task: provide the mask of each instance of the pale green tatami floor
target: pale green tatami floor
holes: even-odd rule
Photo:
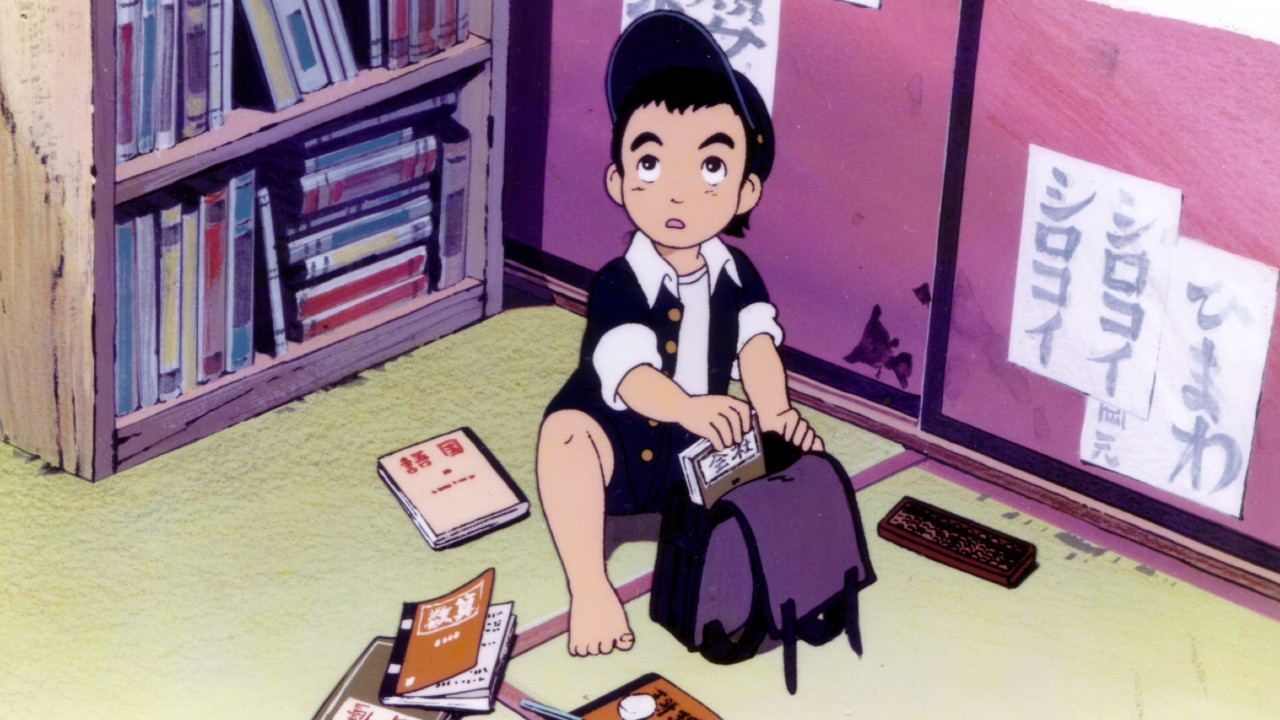
[[[537,502],[533,475],[535,438],[542,407],[575,363],[583,320],[558,308],[512,310],[386,364],[97,484],[55,472],[19,451],[0,445],[0,719],[175,718],[308,720],[372,636],[394,634],[402,602],[426,599],[450,590],[490,566],[497,568],[495,601],[513,600],[524,629],[562,613],[568,605],[563,578]],[[570,659],[562,636],[512,660],[507,684],[545,703],[569,709],[646,672],[660,672],[728,718],[1280,718],[1280,624],[1010,508],[916,466],[858,493],[878,582],[862,594],[865,653],[859,660],[843,641],[799,650],[799,695],[787,696],[777,649],[737,666],[713,666],[686,652],[647,618],[647,595],[628,604],[637,647],[605,658]],[[431,551],[373,470],[377,456],[462,425],[473,427],[527,492],[535,505],[530,518],[467,545],[442,552]],[[902,550],[873,535],[875,522],[908,493],[1036,543],[1041,567],[1018,589],[1007,590]],[[892,443],[811,411],[807,415],[852,474],[903,452]],[[653,541],[623,543],[610,559],[610,574],[619,584],[652,570]],[[494,717],[517,717],[501,706]]]

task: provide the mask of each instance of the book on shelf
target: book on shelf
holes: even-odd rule
[[[139,407],[144,408],[154,405],[158,401],[159,385],[157,268],[156,255],[157,246],[156,215],[150,211],[136,217],[136,245],[134,255],[136,263],[134,278],[134,356],[137,366]]]
[[[429,241],[433,231],[433,224],[430,217],[424,217],[351,243],[327,252],[307,258],[289,270],[290,279],[296,282],[309,282],[365,261],[400,249],[416,243]]]
[[[254,307],[255,249],[257,238],[255,225],[256,207],[255,172],[251,170],[233,178],[230,185],[229,207],[231,214],[226,263],[227,295],[227,339],[226,372],[234,372],[252,365],[254,357]]]
[[[230,63],[230,53],[225,53],[222,38],[224,22],[224,5],[230,10],[232,0],[208,0],[208,53],[209,77],[208,88],[207,125],[209,129],[220,127],[223,123],[222,75],[224,63]],[[228,25],[227,30],[231,29]]]
[[[530,504],[523,492],[478,436],[469,427],[462,427],[380,457],[377,464],[378,473],[431,547],[437,550],[460,544],[527,516]]]
[[[116,415],[124,415],[138,408],[137,380],[137,366],[134,360],[134,337],[133,322],[135,261],[133,257],[136,244],[135,237],[136,223],[132,217],[115,222],[115,294],[116,298],[115,347],[115,377]]]
[[[411,142],[414,137],[414,130],[411,126],[357,142],[311,157],[305,158],[303,168],[305,175],[334,167],[351,160]]]
[[[284,41],[285,51],[300,91],[306,93],[318,90],[328,85],[330,80],[320,55],[314,24],[306,8],[306,0],[271,0],[275,11],[276,21]]]
[[[364,214],[406,202],[430,191],[433,182],[428,178],[422,178],[371,197],[342,205],[329,210],[315,213],[285,228],[285,237],[291,241],[313,232],[356,218]]]
[[[155,147],[156,130],[154,112],[154,94],[157,82],[158,16],[158,0],[142,0],[141,27],[141,70],[138,84],[131,100],[138,120],[138,154],[150,153]]]
[[[316,43],[316,49],[330,81],[336,82],[346,79],[336,45],[336,38],[333,32],[321,0],[305,0],[306,10],[314,28]]]
[[[426,263],[426,250],[422,247],[416,247],[366,266],[341,274],[334,278],[296,291],[293,297],[293,306],[299,320],[314,318],[338,309],[369,295],[406,281],[423,277]]]
[[[182,51],[182,90],[181,139],[189,139],[208,130],[208,109],[210,70],[209,29],[209,0],[180,0],[182,4],[181,23],[181,40],[184,44]]]
[[[302,213],[307,214],[342,203],[362,198],[423,176],[435,169],[437,153],[435,136],[427,136],[406,144],[352,160],[322,171],[303,175],[299,182],[302,194]]]
[[[466,41],[470,34],[470,0],[457,0],[457,42],[461,43]]]
[[[199,213],[198,207],[183,208],[181,219],[182,260],[181,273],[181,334],[180,357],[182,394],[188,394],[197,390],[199,378],[199,357],[198,353],[200,264]]]
[[[301,92],[286,51],[282,29],[277,21],[273,0],[236,0],[242,22],[235,23],[236,43],[239,47],[252,46],[255,62],[240,62],[233,66],[233,87],[235,104],[278,111],[297,103],[301,98]]]
[[[456,720],[457,715],[449,711],[407,707],[392,708],[382,704],[379,695],[383,678],[390,660],[394,639],[389,637],[376,637],[364,650],[335,686],[314,716],[312,720]]]
[[[328,124],[309,134],[303,140],[303,152],[309,154],[324,152],[326,148],[341,142],[354,142],[370,133],[386,133],[392,130],[425,122],[436,111],[450,111],[458,105],[457,92],[449,91],[382,111],[370,113],[368,117],[358,120],[346,120]]]
[[[380,310],[424,294],[427,287],[427,279],[424,275],[405,280],[363,296],[323,313],[309,317],[300,317],[294,338],[300,342],[311,339],[349,324]]]
[[[179,396],[182,392],[181,337],[183,288],[182,284],[183,262],[183,209],[181,203],[160,209],[159,276],[159,401],[164,402]]]
[[[409,53],[409,62],[416,62],[436,52],[435,24],[436,20],[436,0],[409,0],[409,26],[410,30]]]
[[[209,66],[210,70],[209,88],[208,128],[213,129],[224,125],[224,114],[232,109],[232,87],[234,75],[235,56],[234,49],[234,32],[235,0],[209,0]]]
[[[751,426],[744,435],[742,441],[717,451],[707,439],[701,439],[682,452],[679,457],[685,481],[691,500],[709,507],[725,494],[735,487],[763,476],[766,472],[764,451],[757,417],[753,413]]]
[[[261,246],[261,260],[257,263],[259,286],[256,296],[259,320],[257,324],[257,347],[275,358],[287,353],[287,344],[283,302],[283,292],[276,241],[275,222],[268,188],[262,186],[257,192]],[[270,318],[269,323],[261,318]]]
[[[178,100],[180,56],[178,0],[159,0],[157,15],[157,25],[155,87],[153,94],[153,113],[155,129],[155,150],[172,148],[177,141],[178,121]]]
[[[424,195],[409,200],[400,205],[369,213],[335,226],[288,241],[284,248],[285,264],[296,264],[310,258],[396,228],[430,215],[434,204],[429,196]]]
[[[435,42],[437,51],[444,51],[457,43],[458,25],[457,0],[436,0]]]
[[[385,32],[386,42],[386,57],[385,61],[387,69],[393,70],[406,66],[409,61],[410,30],[409,21],[409,4],[414,0],[386,0]]]
[[[329,21],[330,27],[335,39],[335,45],[343,75],[347,79],[354,79],[358,73],[358,67],[355,60],[351,37],[341,10],[339,0],[323,0],[324,9]]]
[[[221,376],[226,369],[227,305],[226,257],[228,238],[227,220],[229,213],[229,187],[224,183],[201,196],[199,202],[200,213],[199,228],[199,294],[198,375],[199,382],[203,383]]]
[[[490,569],[450,594],[428,601],[404,604],[401,620],[380,692],[380,700],[388,706],[436,708],[475,712],[492,712],[501,678],[514,641],[516,621],[511,602],[491,604],[494,569]]]
[[[117,0],[116,7],[116,161],[122,162],[136,156],[138,152],[138,144],[135,101],[137,80],[141,74],[141,55],[140,51],[142,0]]]
[[[440,268],[438,288],[443,289],[460,281],[466,277],[466,245],[468,218],[468,188],[470,184],[470,173],[471,137],[465,127],[451,117],[443,119],[437,128],[442,149],[440,220],[437,234]]]

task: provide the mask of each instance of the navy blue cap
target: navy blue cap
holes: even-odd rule
[[[606,75],[606,91],[611,120],[616,123],[619,111],[631,89],[640,81],[656,72],[672,68],[703,68],[725,78],[736,94],[749,140],[755,142],[760,151],[756,152],[752,170],[762,179],[768,176],[772,163],[773,131],[767,108],[758,91],[746,76],[732,68],[727,56],[706,28],[695,19],[676,11],[661,10],[648,13],[638,18],[624,30],[613,48]]]

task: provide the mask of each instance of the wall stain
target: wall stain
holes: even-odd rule
[[[912,355],[906,352],[894,353],[900,342],[898,338],[893,338],[881,321],[882,311],[878,304],[873,307],[871,316],[865,327],[860,341],[850,353],[843,358],[850,364],[864,363],[876,369],[875,377],[879,379],[882,369],[889,369],[896,377],[901,387],[906,390],[912,370]]]

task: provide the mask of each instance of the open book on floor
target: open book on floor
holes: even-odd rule
[[[511,602],[490,605],[495,570],[489,569],[471,582],[444,596],[431,600],[404,604],[401,622],[381,686],[380,701],[389,706],[446,709],[474,712],[491,712],[514,641],[516,620]]]
[[[464,427],[383,456],[378,461],[378,473],[404,508],[431,547],[438,550],[467,541],[493,529],[520,519],[529,513],[529,503],[525,495],[471,428]]]

